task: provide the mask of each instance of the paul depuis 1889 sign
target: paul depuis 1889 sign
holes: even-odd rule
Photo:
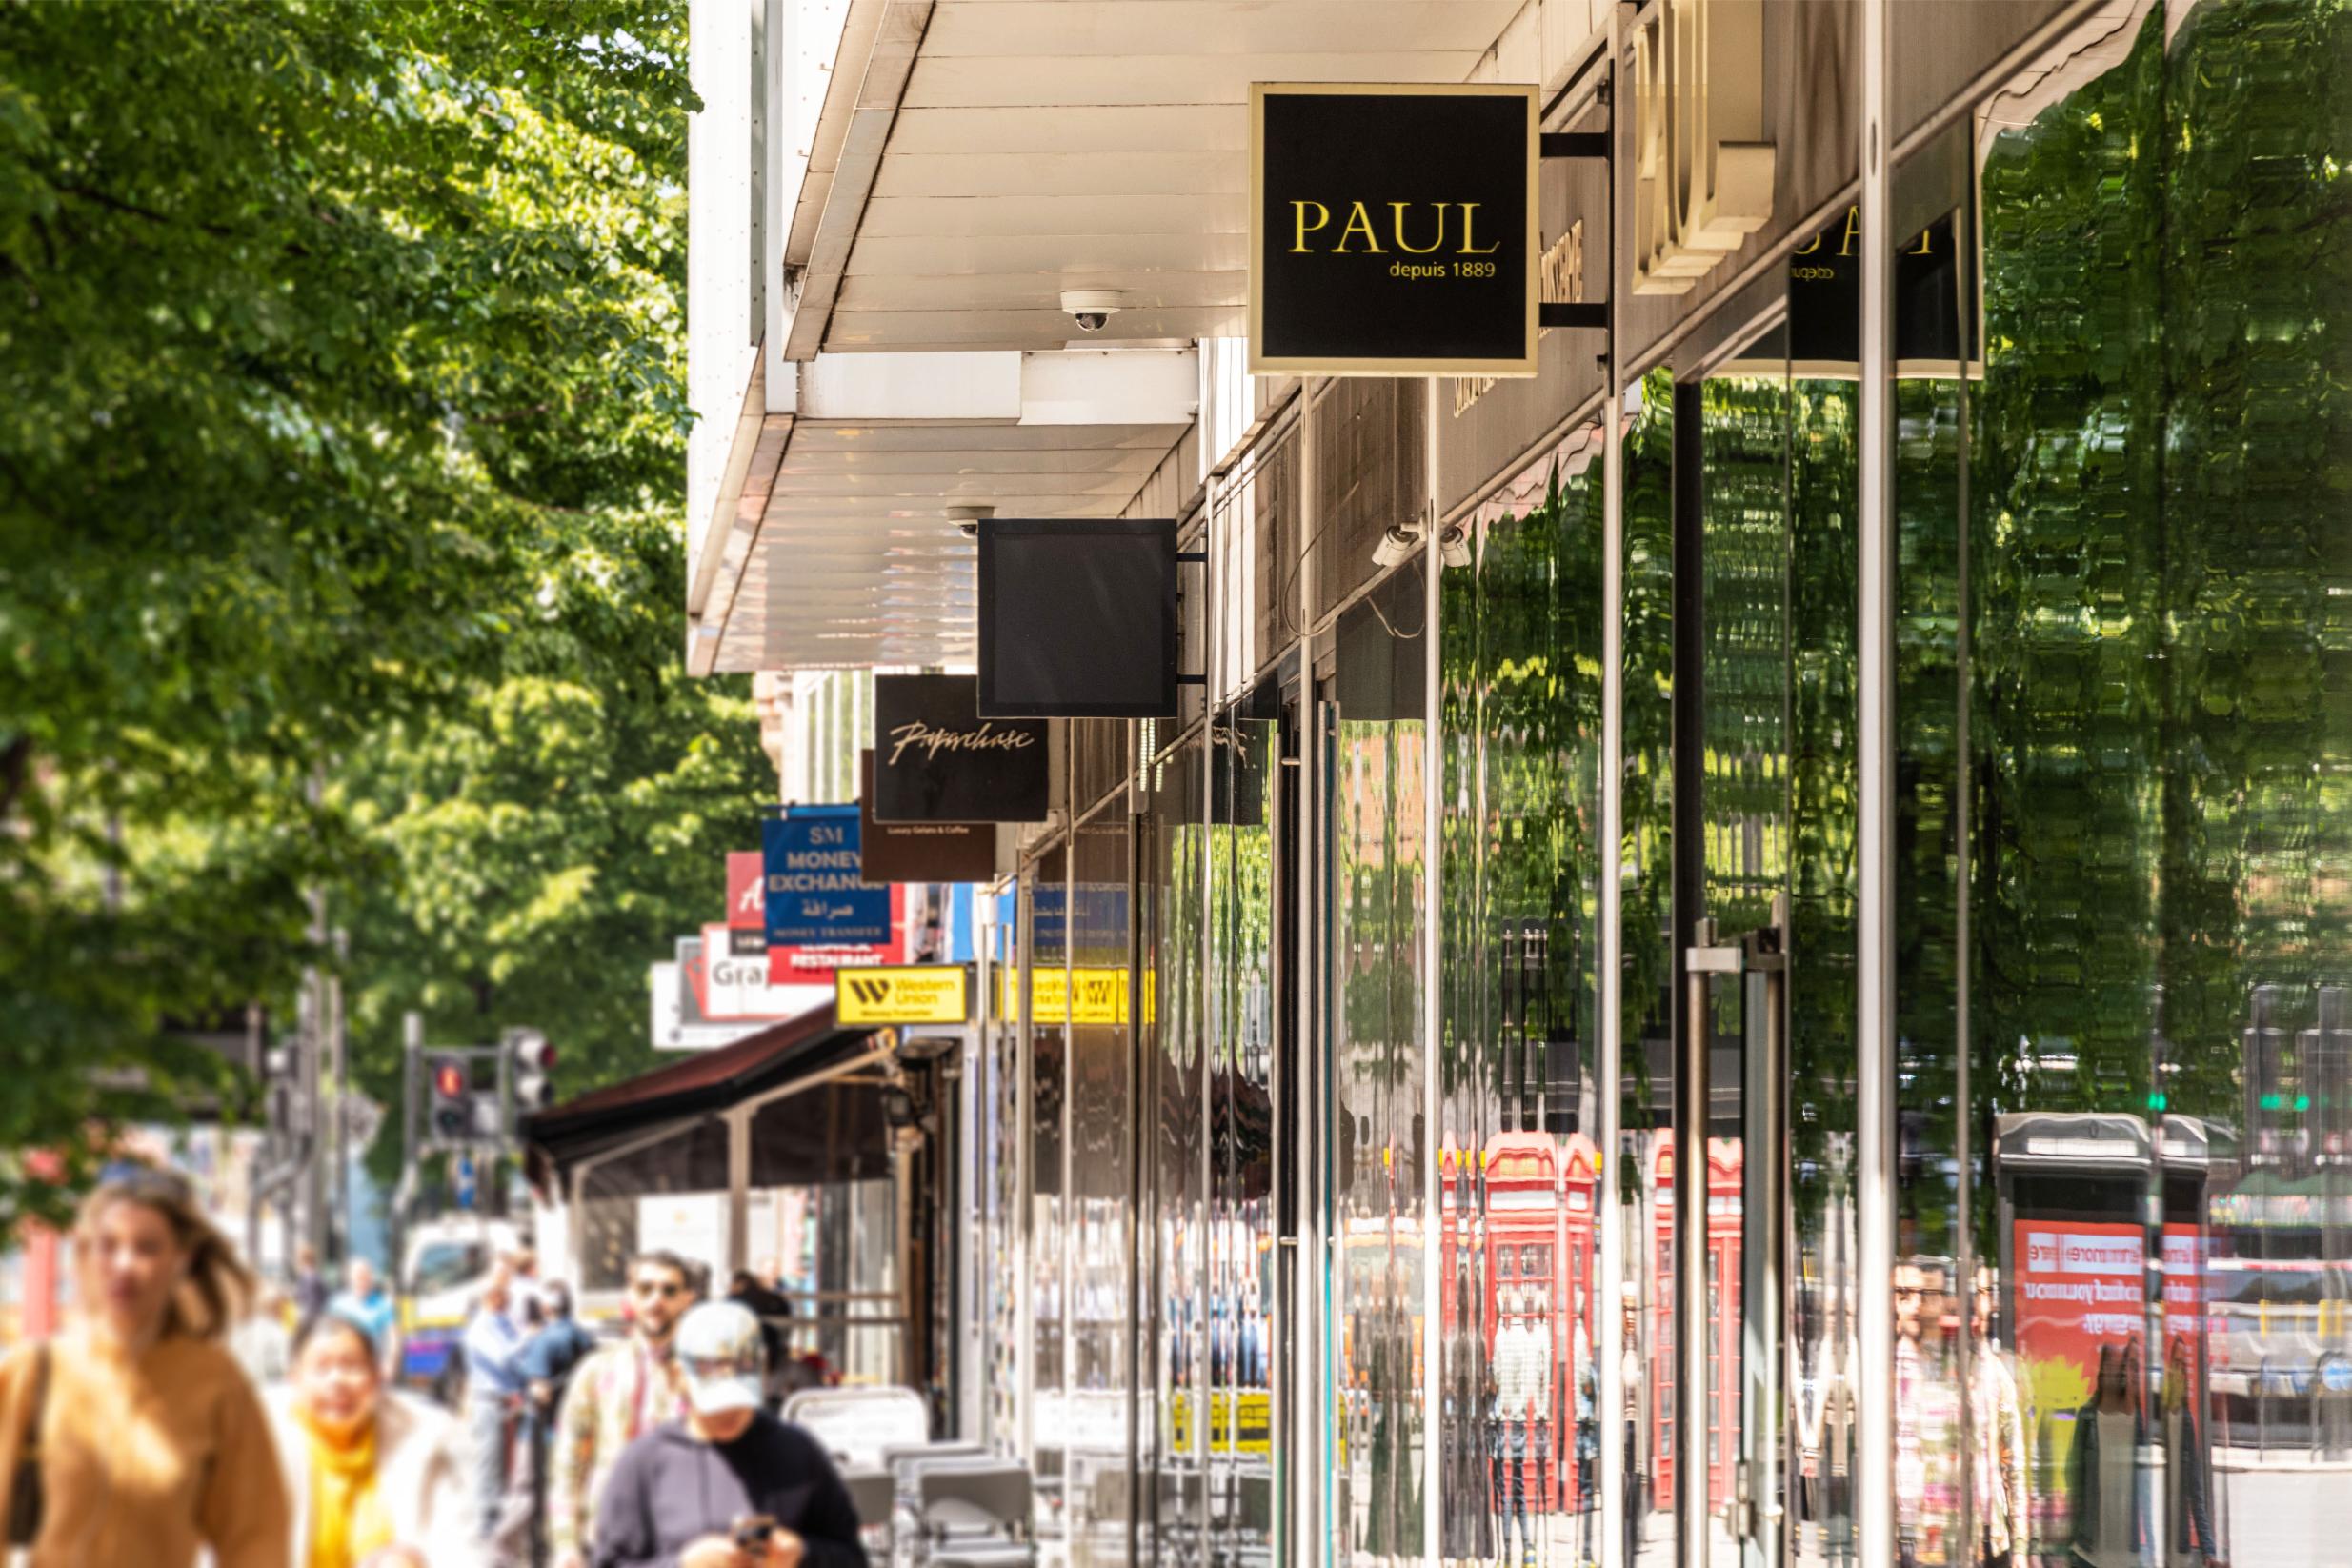
[[[1531,375],[1537,372],[1538,105],[1533,85],[1272,83],[1252,86],[1251,373]]]

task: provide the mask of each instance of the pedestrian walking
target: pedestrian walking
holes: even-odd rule
[[[387,1389],[382,1375],[382,1353],[365,1327],[332,1306],[305,1327],[296,1345],[292,1383],[271,1399],[272,1423],[289,1485],[293,1568],[475,1568],[480,1561],[466,1491],[461,1435],[447,1413]]]
[[[550,1458],[547,1535],[553,1568],[586,1568],[601,1497],[623,1450],[654,1424],[684,1416],[687,1401],[673,1355],[677,1323],[693,1304],[691,1265],[673,1252],[653,1251],[638,1255],[630,1264],[628,1297],[630,1334],[624,1341],[600,1348],[576,1366],[561,1404]]]
[[[764,1374],[773,1399],[775,1396],[790,1352],[789,1335],[793,1314],[791,1301],[749,1270],[738,1270],[732,1276],[728,1299],[747,1308],[759,1322],[766,1359]]]
[[[783,1422],[764,1409],[765,1351],[756,1318],[737,1302],[720,1301],[698,1305],[687,1315],[678,1331],[678,1359],[690,1402],[686,1419],[661,1424],[627,1446],[599,1504],[593,1561],[598,1568],[866,1568],[856,1511],[823,1445],[802,1428]]]
[[[137,1563],[142,1568],[189,1568],[208,1550],[216,1568],[287,1568],[290,1533],[287,1494],[266,1415],[252,1383],[222,1341],[255,1289],[254,1278],[176,1174],[151,1170],[107,1182],[83,1204],[71,1239],[78,1316],[57,1339],[17,1348],[0,1367],[0,1518],[18,1520],[30,1511],[30,1568],[75,1568]]]
[[[400,1358],[398,1307],[391,1292],[384,1287],[369,1259],[355,1256],[348,1264],[346,1287],[329,1301],[328,1309],[356,1323],[367,1332],[380,1357],[379,1366],[385,1379],[397,1382]]]
[[[283,1292],[266,1285],[259,1288],[251,1307],[231,1332],[227,1340],[230,1350],[259,1389],[284,1381],[291,1369],[291,1338],[286,1321],[287,1299]]]
[[[522,1388],[517,1363],[523,1335],[509,1315],[513,1291],[502,1267],[491,1273],[463,1337],[466,1423],[473,1477],[472,1500],[477,1538],[487,1540],[496,1527],[506,1491],[510,1429]]]
[[[524,1385],[521,1435],[513,1482],[514,1491],[527,1502],[517,1533],[531,1563],[545,1561],[549,1451],[556,1416],[575,1367],[596,1348],[595,1338],[573,1317],[570,1288],[558,1279],[546,1283],[537,1294],[544,1320],[517,1354],[517,1370]]]
[[[291,1292],[294,1305],[297,1324],[306,1323],[325,1308],[332,1295],[330,1282],[320,1268],[315,1249],[306,1243],[296,1248],[295,1266]]]

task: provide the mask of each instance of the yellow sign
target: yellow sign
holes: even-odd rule
[[[969,1016],[969,972],[961,965],[927,965],[923,966],[880,966],[836,970],[836,1022],[845,1025],[961,1024]]]
[[[1123,1025],[1129,1021],[1130,974],[1124,967],[1082,967],[1067,970],[1058,966],[1035,968],[1031,973],[1030,1022],[1040,1025]],[[997,1016],[1006,1017],[1006,1004],[1014,989],[1011,971],[998,971],[995,1003]]]
[[[1212,1390],[1209,1398],[1209,1450],[1214,1454],[1237,1454],[1263,1457],[1271,1454],[1271,1394],[1262,1390]],[[1195,1394],[1179,1388],[1169,1395],[1169,1445],[1178,1453],[1189,1449],[1194,1441]]]

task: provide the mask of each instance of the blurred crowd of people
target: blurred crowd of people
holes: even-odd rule
[[[566,1283],[542,1279],[528,1251],[499,1258],[478,1294],[459,1344],[463,1388],[454,1410],[402,1390],[399,1306],[368,1260],[352,1260],[338,1291],[306,1252],[284,1291],[261,1283],[174,1172],[143,1170],[109,1181],[85,1201],[71,1237],[77,1314],[56,1337],[17,1347],[0,1365],[0,1517],[31,1568],[855,1568],[865,1562],[855,1512],[827,1454],[773,1412],[791,1377],[787,1302],[772,1281],[738,1273],[725,1300],[707,1300],[702,1270],[673,1253],[647,1251],[628,1268],[625,1335],[602,1340],[579,1322]]]

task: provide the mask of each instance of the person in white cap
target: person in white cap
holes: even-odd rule
[[[688,1417],[652,1429],[625,1448],[604,1490],[596,1514],[593,1559],[597,1568],[865,1568],[858,1517],[838,1474],[821,1445],[805,1430],[772,1417],[763,1408],[764,1346],[757,1317],[737,1303],[719,1301],[695,1306],[677,1329],[677,1357],[688,1398]]]

